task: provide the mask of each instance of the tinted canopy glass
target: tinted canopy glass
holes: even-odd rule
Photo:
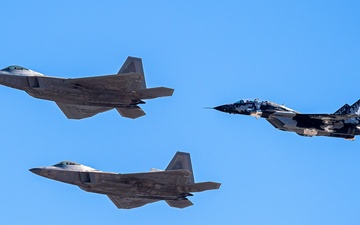
[[[12,65],[13,66],[9,66],[1,70],[1,71],[5,71],[18,70],[30,70],[26,68],[20,66]]]
[[[61,162],[56,164],[53,166],[60,167],[71,165],[82,165],[80,164],[75,162],[67,161],[63,161]]]

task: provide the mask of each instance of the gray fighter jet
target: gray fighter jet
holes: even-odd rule
[[[101,76],[71,79],[51,77],[42,74],[19,66],[10,66],[0,70],[0,84],[25,91],[33,97],[48,100],[55,101],[58,106],[69,119],[81,119],[93,116],[99,113],[107,111],[115,108],[119,112],[121,116],[134,119],[145,115],[144,111],[137,105],[146,103],[142,100],[172,95],[174,90],[166,87],[146,88],[142,62],[141,58],[128,57],[127,59],[117,74]]]
[[[294,132],[302,136],[306,136],[310,137],[315,136],[323,136],[343,138],[350,140],[354,140],[356,135],[360,135],[360,100],[359,100],[351,106],[347,104],[343,106],[333,114],[302,114],[284,106],[268,101],[260,101],[256,99],[254,100],[241,100],[232,104],[228,104],[215,107],[216,110],[232,114],[240,114],[253,116],[257,118],[260,117],[264,118],[276,128],[280,130]]]
[[[221,184],[213,182],[207,182],[195,183],[190,157],[190,153],[177,152],[165,171],[161,171],[156,169],[151,169],[152,172],[123,174],[108,172],[103,172],[74,162],[66,161],[61,162],[53,166],[29,169],[31,172],[44,177],[75,185],[86,191],[95,193],[106,194],[110,199],[118,208],[129,209],[138,207],[161,200],[165,200],[169,206],[179,208],[185,208],[194,204],[186,198],[192,196],[191,192],[199,192],[207,190],[218,189]]]

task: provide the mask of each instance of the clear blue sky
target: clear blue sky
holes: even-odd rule
[[[35,99],[21,91],[0,86],[1,118],[0,134],[1,147],[0,224],[129,224],[184,224],[311,225],[360,224],[360,139],[354,142],[323,137],[308,138],[277,130],[263,119],[227,114],[201,108],[234,102],[242,98],[259,98],[281,103],[300,112],[313,113],[332,113],[346,103],[351,104],[359,99],[360,67],[360,3],[355,1],[226,1],[215,3],[211,1],[48,1],[13,1],[1,2],[0,68],[17,64],[48,75],[62,77],[82,77],[116,73],[128,55],[142,58],[148,87],[167,86],[175,89],[173,97],[150,100],[143,107],[147,115],[136,120],[122,119],[115,110],[80,121],[68,120],[53,102]],[[122,173],[147,171],[152,167],[164,169],[177,150],[191,152],[196,181],[215,181],[223,183],[220,190],[198,193],[190,199],[196,205],[182,210],[168,207],[164,201],[128,211],[118,210],[106,196],[84,192],[76,187],[37,176],[28,171],[29,168],[51,165],[63,160],[71,160],[102,170]]]

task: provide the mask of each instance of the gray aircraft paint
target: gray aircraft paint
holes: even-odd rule
[[[221,183],[211,182],[205,182],[195,183],[193,173],[191,161],[189,153],[181,152],[177,152],[168,166],[164,171],[153,169],[149,172],[141,173],[122,174],[110,172],[105,172],[91,168],[74,162],[64,161],[49,167],[42,167],[30,169],[31,172],[41,176],[70,184],[79,186],[82,190],[107,195],[110,199],[118,208],[129,209],[138,207],[161,200],[165,200],[169,206],[179,208],[185,208],[194,204],[186,198],[194,195],[190,192],[199,192],[208,190],[219,189]]]
[[[34,71],[18,66],[10,66],[0,70],[0,84],[27,92],[31,96],[41,99],[55,101],[58,106],[69,119],[81,119],[93,116],[99,113],[107,111],[115,108],[121,116],[134,119],[145,115],[144,111],[137,105],[144,104],[142,100],[160,97],[169,96],[173,94],[174,89],[164,87],[146,88],[146,85],[141,58],[129,57],[127,59],[117,74],[93,77],[77,78],[73,79],[65,78],[50,77]]]
[[[214,108],[219,111],[234,114],[239,114],[248,115],[265,118],[266,120],[276,128],[280,130],[294,132],[302,136],[306,136],[310,137],[315,136],[323,136],[344,138],[350,140],[354,140],[355,136],[360,134],[360,99],[352,105],[345,104],[333,114],[302,114],[284,106],[268,101],[260,101],[256,99],[254,100],[241,100],[232,104],[221,105]]]

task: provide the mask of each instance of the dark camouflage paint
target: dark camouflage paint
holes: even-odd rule
[[[248,115],[265,118],[266,120],[276,128],[280,130],[294,132],[302,136],[323,136],[343,138],[353,140],[356,135],[360,135],[359,122],[360,124],[360,99],[352,105],[345,104],[333,114],[302,114],[282,105],[267,101],[260,101],[256,99],[254,100],[241,100],[233,104],[228,104],[215,107],[216,110],[232,114],[239,114]]]

